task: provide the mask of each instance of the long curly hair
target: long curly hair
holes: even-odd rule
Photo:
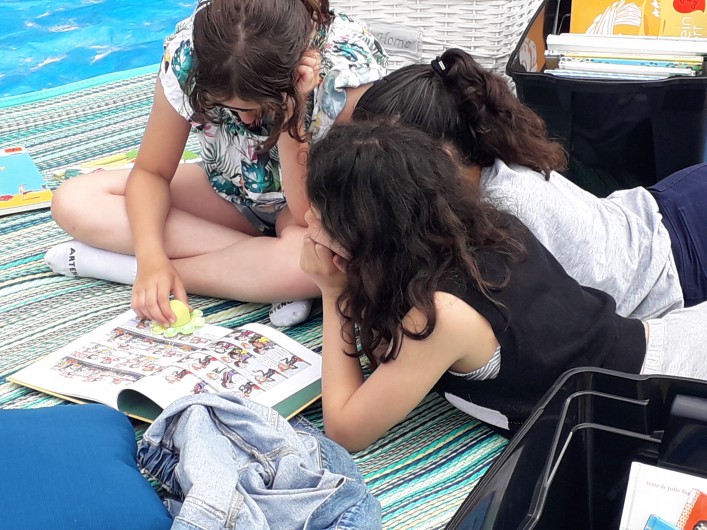
[[[304,102],[296,89],[296,69],[304,52],[311,48],[314,32],[331,24],[330,0],[203,0],[197,8],[193,23],[193,50],[192,65],[187,82],[189,88],[189,101],[198,122],[217,121],[209,112],[220,102],[235,97],[259,103],[270,122],[270,135],[260,148],[265,152],[276,144],[280,133],[286,131],[300,141],[304,141],[298,128],[304,111]],[[291,117],[286,120],[288,104],[293,110]]]
[[[351,355],[365,354],[371,359],[380,343],[391,345],[386,354],[376,356],[376,361],[385,362],[397,357],[403,336],[419,339],[429,336],[436,324],[434,295],[440,282],[460,274],[471,278],[480,292],[493,301],[492,291],[506,285],[509,277],[492,279],[483,277],[477,262],[478,252],[490,250],[508,254],[509,260],[522,259],[525,250],[510,218],[479,199],[477,192],[469,186],[454,155],[447,148],[418,129],[387,123],[364,121],[335,126],[324,139],[313,145],[309,158],[308,191],[312,206],[320,212],[322,225],[351,255],[347,268],[347,288],[336,303],[341,317],[357,326],[361,352],[347,352]],[[426,327],[420,333],[401,328],[403,319],[412,307],[419,308],[426,317]]]
[[[434,137],[452,142],[468,164],[478,164],[484,167],[492,166],[496,157],[508,163],[520,164],[541,172],[548,178],[552,170],[560,171],[566,167],[567,157],[562,145],[550,139],[544,121],[534,112],[518,100],[502,77],[485,69],[474,60],[472,56],[460,49],[449,49],[439,58],[445,68],[438,74],[430,64],[408,65],[394,71],[373,85],[362,95],[353,114],[354,120],[382,117],[395,117],[402,123],[417,127]]]

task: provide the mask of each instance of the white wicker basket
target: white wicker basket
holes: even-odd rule
[[[367,24],[375,35],[397,34],[401,31],[408,36],[416,32],[421,40],[421,49],[408,54],[397,46],[384,45],[390,56],[389,69],[394,69],[408,63],[432,59],[448,48],[457,47],[469,51],[483,66],[503,74],[508,57],[519,41],[520,37],[542,0],[459,0],[455,1],[433,0],[329,0],[332,8],[347,14]]]

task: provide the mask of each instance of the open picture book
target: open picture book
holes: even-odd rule
[[[319,398],[321,394],[321,356],[279,331],[261,324],[248,324],[232,329],[221,326],[206,324],[189,334],[179,334],[170,338],[154,332],[150,320],[139,320],[133,311],[129,310],[96,329],[8,377],[9,381],[71,401],[82,402],[90,401],[103,403],[140,420],[151,422],[170,404],[181,397],[201,393],[231,392],[272,407],[288,419]]]

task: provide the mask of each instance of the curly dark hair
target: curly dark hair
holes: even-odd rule
[[[470,276],[480,292],[493,301],[492,291],[507,285],[508,277],[493,280],[482,277],[477,260],[480,251],[508,253],[509,260],[522,259],[525,249],[510,217],[479,199],[477,192],[472,188],[448,148],[418,129],[387,123],[364,121],[334,126],[325,138],[313,145],[309,158],[308,191],[312,206],[321,213],[322,226],[352,255],[347,267],[347,288],[337,302],[338,311],[345,320],[356,325],[362,352],[371,358],[379,344],[393,344],[386,354],[375,357],[378,362],[386,362],[397,357],[403,336],[419,339],[429,336],[436,324],[434,295],[440,282],[460,274]],[[403,319],[412,307],[419,308],[426,317],[426,328],[418,333],[401,328]]]
[[[189,102],[198,122],[217,121],[209,112],[221,102],[236,96],[245,100],[258,102],[270,120],[270,135],[260,148],[265,152],[276,144],[280,133],[286,131],[299,141],[303,141],[299,129],[305,105],[296,89],[296,69],[304,52],[310,48],[314,32],[329,25],[332,15],[329,9],[329,0],[204,0],[198,7],[193,20],[193,49],[192,66],[187,80]],[[291,117],[286,119],[288,103],[294,110]]]
[[[567,157],[561,144],[550,139],[544,121],[534,112],[518,100],[502,77],[485,69],[474,60],[472,56],[460,49],[448,49],[440,58],[445,70],[437,74],[430,64],[408,65],[394,71],[370,87],[358,102],[352,117],[357,120],[382,117],[395,117],[402,123],[420,128],[431,136],[452,142],[468,164],[478,164],[487,168],[498,158],[508,163],[520,164],[541,172],[548,178],[552,170],[561,170],[566,167]]]

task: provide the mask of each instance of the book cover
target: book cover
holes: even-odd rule
[[[545,9],[544,5],[529,28],[525,37],[518,50],[518,59],[521,66],[528,72],[539,72],[543,70],[545,66],[545,56],[546,50],[544,32]]]
[[[202,393],[232,392],[273,408],[288,419],[321,396],[321,357],[278,330],[259,324],[249,324],[232,329],[207,323],[188,334],[179,334],[169,337],[154,331],[151,321],[138,319],[133,311],[129,310],[96,329],[8,377],[9,381],[72,401],[82,402],[91,401],[103,403],[142,421],[153,421],[165,407],[181,397]]]
[[[688,500],[678,521],[679,530],[707,530],[707,494],[697,489],[693,489],[690,493]]]
[[[572,0],[570,26],[570,33],[584,33],[604,35],[636,35],[682,37],[691,38],[707,37],[707,14],[705,10],[705,0]]]
[[[703,530],[689,525],[687,521],[697,504],[697,499],[707,491],[707,478],[637,462],[632,462],[620,525],[620,530],[673,529],[684,530]],[[695,510],[695,518],[699,516]]]
[[[701,62],[675,60],[664,58],[649,58],[607,57],[598,56],[584,57],[565,55],[560,59],[570,62],[589,62],[593,63],[632,66],[673,68],[682,69],[688,69],[692,72],[696,73],[701,70]]]
[[[4,215],[47,207],[51,204],[52,193],[27,151],[24,147],[9,147],[0,150],[0,215]]]
[[[136,149],[94,160],[81,163],[77,165],[65,167],[52,172],[54,177],[61,180],[67,179],[78,175],[107,170],[128,169],[132,168],[137,156],[138,150]],[[185,150],[182,156],[181,162],[186,163],[190,163],[199,162],[201,159],[198,155],[189,150]]]
[[[615,53],[606,51],[600,54],[594,53],[568,52],[562,55],[567,58],[589,58],[597,60],[634,61],[653,61],[668,62],[689,65],[695,69],[700,69],[705,59],[701,56],[697,55],[653,55],[642,53]]]
[[[606,72],[594,72],[564,69],[553,69],[546,69],[544,73],[558,77],[592,79],[611,80],[624,81],[629,80],[648,81],[666,79],[669,77],[665,75],[616,73]]]
[[[651,515],[648,520],[643,530],[682,530],[674,525],[655,515]]]
[[[546,41],[548,53],[559,55],[578,52],[596,55],[602,55],[607,52],[616,53],[639,53],[647,55],[685,55],[700,56],[707,55],[707,38],[695,38],[691,39],[676,37],[638,36],[624,35],[605,35],[562,33],[560,34],[549,34]]]
[[[683,76],[695,76],[697,72],[692,68],[675,64],[669,65],[656,62],[618,61],[614,62],[610,61],[600,61],[586,58],[578,59],[572,59],[564,57],[559,60],[559,68],[580,71],[618,73],[646,75]]]

